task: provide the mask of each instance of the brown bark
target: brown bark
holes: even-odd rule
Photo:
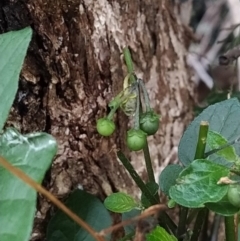
[[[34,34],[30,49],[22,72],[19,93],[7,125],[14,125],[23,132],[40,131],[47,131],[55,137],[59,146],[57,155],[44,183],[47,188],[59,197],[66,195],[80,184],[86,190],[103,198],[113,192],[121,190],[136,196],[138,192],[131,180],[117,160],[115,149],[122,149],[128,156],[124,141],[128,124],[127,118],[119,111],[116,117],[117,129],[114,135],[109,138],[100,137],[97,133],[95,127],[97,118],[106,115],[108,102],[121,90],[123,78],[127,74],[121,55],[122,49],[127,45],[131,48],[136,72],[139,77],[143,78],[149,91],[152,104],[156,112],[162,115],[161,128],[155,136],[150,138],[150,151],[156,171],[163,167],[162,163],[172,157],[176,158],[176,148],[183,131],[191,116],[191,94],[192,88],[185,61],[185,34],[184,29],[174,12],[170,0],[140,0],[136,1],[118,0],[113,1],[107,0],[58,0],[54,1],[42,0],[30,0],[22,4],[28,14]],[[130,154],[134,164],[141,174],[143,170],[142,153]],[[38,220],[44,220],[50,205],[41,199],[40,200]],[[43,240],[40,233],[35,239]]]

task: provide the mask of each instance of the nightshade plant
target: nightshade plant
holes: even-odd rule
[[[155,134],[159,127],[159,117],[150,107],[147,92],[142,81],[132,74],[132,76],[138,84],[137,87],[141,87],[136,92],[136,106],[134,114],[134,128],[128,132],[126,143],[130,150],[137,151],[143,149],[148,173],[148,182],[144,183],[133,168],[130,162],[120,150],[118,153],[118,157],[130,174],[142,192],[142,197],[139,202],[127,194],[121,193],[114,193],[105,199],[104,205],[111,211],[123,214],[132,210],[143,210],[155,204],[161,203],[158,194],[158,188],[169,198],[168,208],[178,205],[180,209],[180,216],[178,225],[173,222],[166,213],[162,212],[155,224],[164,227],[167,232],[172,235],[178,240],[185,240],[194,241],[198,240],[202,226],[210,210],[225,217],[226,241],[234,241],[238,234],[235,231],[234,220],[234,216],[240,209],[240,161],[239,157],[240,151],[239,139],[240,131],[240,105],[238,100],[234,98],[210,106],[206,109],[189,125],[182,138],[179,145],[179,159],[181,163],[167,166],[162,172],[159,178],[159,186],[154,180],[146,138],[150,134]],[[133,73],[131,58],[126,48],[124,54],[129,73]],[[144,97],[145,112],[138,114],[142,111],[139,107],[139,97],[140,89],[142,90]],[[142,143],[137,147],[133,146],[129,141],[131,131],[136,131],[132,134],[137,142],[142,139]],[[196,220],[192,230],[188,230],[189,221]],[[128,234],[134,236],[136,229]],[[147,236],[147,240],[159,240],[157,239],[152,239]],[[165,240],[172,240],[172,236]],[[128,101],[127,96],[125,101]]]
[[[236,232],[238,224],[238,219],[234,220],[240,209],[240,136],[240,127],[239,123],[240,109],[239,101],[235,98],[218,103],[208,107],[189,125],[180,141],[178,154],[181,164],[173,164],[166,167],[162,172],[157,183],[155,179],[148,147],[147,137],[156,133],[159,127],[160,116],[151,109],[147,91],[142,80],[135,75],[129,50],[125,47],[124,52],[125,61],[128,69],[128,74],[123,82],[123,90],[109,103],[110,113],[97,121],[97,132],[108,138],[116,129],[113,119],[115,113],[120,107],[128,117],[134,118],[134,125],[127,133],[127,145],[131,151],[143,150],[148,178],[145,183],[134,169],[131,163],[121,151],[116,154],[141,191],[141,200],[135,200],[131,195],[120,192],[114,193],[105,199],[104,204],[97,198],[82,190],[75,190],[66,201],[66,206],[70,208],[75,214],[65,207],[45,190],[41,192],[65,212],[68,216],[61,211],[57,211],[50,221],[47,228],[47,241],[59,240],[64,241],[91,241],[95,240],[102,241],[111,239],[110,233],[118,227],[124,226],[125,236],[120,240],[149,241],[195,241],[200,239],[202,227],[210,210],[215,213],[224,217],[225,221],[225,232],[227,241],[235,241],[240,235]],[[29,240],[33,222],[36,202],[36,192],[25,183],[40,191],[40,184],[56,152],[56,141],[49,135],[45,133],[38,133],[23,135],[12,128],[4,131],[0,136],[0,228],[0,241],[25,241]],[[0,55],[8,58],[0,58],[0,74],[1,78],[0,95],[0,113],[0,130],[2,130],[15,96],[17,89],[18,78],[32,33],[30,28],[4,34],[0,36]],[[111,227],[111,217],[108,210],[122,214],[122,220],[131,220]],[[180,210],[179,220],[176,224],[165,211],[177,206]],[[159,195],[159,189],[169,198],[168,207],[162,204]],[[23,182],[15,177],[11,173],[19,177]],[[202,230],[203,236],[207,230]],[[28,179],[31,175],[32,181]],[[35,185],[30,185],[30,181]],[[81,221],[80,216],[85,222]]]

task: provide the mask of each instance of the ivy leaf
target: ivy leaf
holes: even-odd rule
[[[177,238],[174,236],[169,234],[166,230],[159,226],[158,226],[148,234],[146,234],[147,241],[177,241]]]
[[[209,128],[213,131],[217,132],[223,136],[228,140],[233,140],[240,135],[240,127],[239,123],[240,109],[240,104],[237,98],[233,98],[228,100],[220,102],[210,106],[203,111],[188,127],[184,133],[180,141],[178,153],[179,158],[182,163],[187,167],[194,159],[196,149],[199,131],[200,121],[209,121]],[[227,161],[222,157],[214,154],[210,156],[213,162],[227,166],[233,165]],[[240,145],[235,145],[237,155],[240,155]],[[209,151],[209,147],[207,147],[205,151]]]
[[[32,34],[32,30],[29,27],[18,31],[13,31],[5,33],[0,35],[0,76],[1,80],[0,91],[0,97],[1,101],[0,104],[0,131],[1,131],[8,116],[10,109],[12,105],[17,91],[18,85],[19,76],[23,63]]]
[[[209,131],[208,133],[207,140],[207,144],[210,148],[211,150],[214,149],[218,148],[229,142],[219,133],[213,131]],[[229,146],[215,153],[218,155],[222,157],[226,160],[231,162],[235,162],[239,159],[234,147],[233,146]]]
[[[107,197],[104,202],[105,207],[109,210],[113,212],[120,213],[128,212],[135,208],[138,208],[139,206],[134,199],[134,198],[129,195],[124,193],[118,192],[119,193],[114,193]]]
[[[1,179],[0,186],[0,227],[5,227],[0,229],[0,241],[28,241],[32,230],[32,226],[36,209],[36,202],[37,196],[36,191],[16,177],[12,175],[9,171],[0,166],[0,175]],[[0,155],[4,157],[9,162],[14,166],[21,169],[25,173],[39,183],[43,180],[45,173],[50,166],[53,158],[56,152],[56,141],[49,135],[45,133],[36,133],[23,136],[13,129],[7,129],[5,133],[0,138]]]
[[[66,202],[65,205],[69,208],[95,230],[99,232],[101,230],[111,226],[112,222],[111,217],[109,213],[104,206],[101,201],[94,196],[82,190],[75,190],[69,197]],[[59,209],[50,221],[47,228],[47,241],[94,241],[96,240],[84,229],[78,225],[64,213]],[[110,240],[110,237],[107,237],[107,240]]]
[[[186,168],[181,172],[177,180],[177,184],[171,187],[169,193],[170,197],[176,202],[183,206],[187,207],[192,208],[204,207],[204,204],[208,202],[217,202],[221,200],[226,194],[228,189],[228,185],[218,185],[217,183],[221,177],[228,176],[230,172],[228,168],[221,165],[216,164],[209,160],[205,159],[200,159],[194,161]]]
[[[180,173],[184,168],[181,166],[177,164],[171,164],[173,165],[168,165],[161,173],[159,177],[159,181],[160,189],[167,195],[169,195],[169,190],[171,187],[172,186],[176,184],[176,180],[178,177]]]

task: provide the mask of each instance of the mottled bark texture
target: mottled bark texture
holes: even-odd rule
[[[192,88],[185,61],[186,49],[186,38],[185,31],[173,10],[172,1],[166,0],[60,0],[31,0],[15,3],[22,5],[23,16],[27,16],[34,32],[33,39],[22,72],[18,94],[7,125],[13,125],[24,133],[34,131],[47,131],[55,137],[58,143],[58,152],[51,169],[47,175],[43,184],[58,197],[64,196],[80,184],[86,190],[103,198],[116,190],[138,195],[131,180],[117,160],[116,155],[116,149],[121,149],[130,157],[124,142],[128,125],[128,119],[119,111],[116,116],[117,130],[111,138],[104,138],[98,135],[95,127],[97,118],[106,115],[108,102],[121,90],[123,78],[127,74],[121,55],[123,47],[128,45],[132,52],[136,73],[140,77],[146,82],[153,108],[162,116],[161,127],[157,134],[150,138],[150,151],[156,171],[160,168],[165,160],[169,161],[172,155],[176,160],[177,146],[182,133],[191,117],[191,92]],[[44,220],[50,204],[40,198],[38,216],[38,221]],[[133,163],[141,174],[143,168],[142,153],[131,155]],[[43,240],[38,232],[34,240]]]

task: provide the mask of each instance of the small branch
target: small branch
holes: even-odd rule
[[[158,204],[159,202],[151,193],[144,183],[141,178],[135,170],[130,162],[120,150],[119,152],[118,150],[117,155],[119,159],[127,170],[137,185],[140,189],[141,191],[146,197],[152,205]]]
[[[189,241],[197,241],[199,237],[203,224],[204,223],[207,212],[207,210],[208,209],[205,208],[201,209],[198,213],[194,226],[193,231],[193,235],[192,233],[191,240]]]
[[[235,230],[234,216],[228,216],[230,217],[225,217],[225,233],[226,241],[236,241]]]
[[[134,71],[133,64],[130,52],[128,47],[125,47],[123,50],[124,59],[128,70],[128,73],[132,74]],[[130,82],[132,83],[136,81],[136,79],[134,75],[131,75],[130,78]]]
[[[121,222],[103,230],[98,233],[102,236],[106,236],[107,234],[112,232],[122,227],[133,223],[134,222],[141,220],[153,215],[158,216],[158,213],[161,211],[167,210],[167,206],[163,204],[156,204],[158,205],[154,205],[143,211],[140,215],[127,220],[125,220]]]
[[[151,159],[150,155],[149,150],[148,144],[146,144],[143,149],[145,162],[147,171],[148,177],[149,182],[153,182],[155,183],[154,171],[153,170]]]
[[[199,159],[204,158],[205,154],[204,155],[205,151],[206,143],[208,130],[209,128],[209,123],[206,121],[201,121],[200,126],[199,132],[198,141],[197,145],[194,159]]]
[[[138,79],[140,86],[143,92],[144,100],[146,108],[146,112],[152,111],[151,110],[149,95],[148,94],[145,86],[142,79]]]
[[[119,159],[127,170],[141,191],[149,201],[151,204],[152,205],[158,204],[159,203],[159,199],[158,199],[154,196],[151,193],[144,183],[141,178],[137,173],[130,162],[120,150],[119,152],[118,150],[117,155]],[[176,229],[176,225],[175,224],[168,215],[164,212],[163,211],[160,222],[163,227],[167,229],[167,227],[173,232],[171,233],[175,233]]]
[[[181,207],[180,210],[180,214],[179,223],[177,231],[177,237],[181,237],[184,233],[185,235],[186,230],[186,226],[188,211],[190,209],[183,207]]]
[[[194,159],[199,159],[204,158],[205,149],[206,145],[208,131],[209,127],[209,123],[206,121],[201,121],[199,131],[198,140],[195,155]],[[191,241],[195,241],[198,240],[202,227],[205,221],[205,218],[207,214],[208,213],[206,208],[202,208],[204,209],[200,209],[197,215],[197,217],[194,225],[193,234],[191,237]]]

